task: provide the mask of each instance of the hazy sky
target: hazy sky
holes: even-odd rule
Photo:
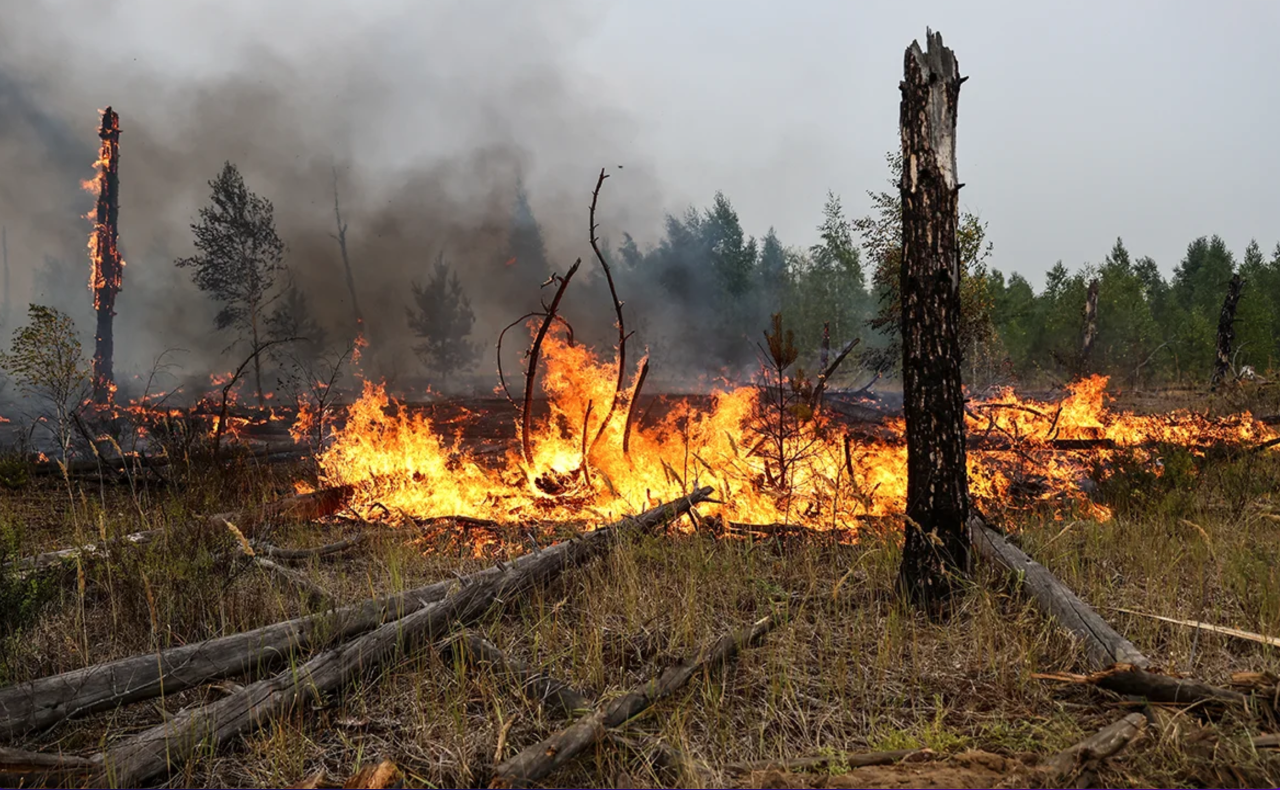
[[[760,236],[773,224],[786,244],[809,244],[828,188],[842,195],[851,216],[867,210],[866,189],[886,189],[885,152],[896,146],[902,51],[929,26],[941,31],[970,80],[961,91],[958,150],[963,206],[989,221],[997,268],[1023,272],[1039,286],[1044,271],[1060,258],[1070,266],[1101,259],[1119,234],[1135,255],[1151,255],[1169,272],[1195,235],[1219,233],[1238,254],[1252,236],[1269,252],[1280,237],[1280,94],[1274,36],[1280,25],[1280,2],[879,3],[832,0],[651,0],[549,3],[365,0],[360,3],[224,0],[215,3],[125,0],[105,4],[63,0],[24,20],[30,36],[74,44],[85,86],[102,79],[95,58],[168,79],[252,73],[251,61],[292,63],[300,90],[322,101],[330,85],[349,102],[334,112],[360,112],[361,80],[376,74],[377,119],[361,131],[355,161],[374,173],[392,173],[419,148],[464,148],[495,104],[493,91],[465,123],[454,125],[423,98],[423,85],[448,92],[455,117],[474,83],[501,84],[513,95],[546,79],[559,81],[565,95],[591,97],[580,119],[560,103],[525,145],[541,168],[585,189],[599,164],[623,164],[645,173],[655,206],[671,211],[707,203],[722,188],[736,205],[748,232]],[[590,155],[553,141],[572,128],[607,129]],[[544,191],[534,202],[543,214],[581,212],[586,201]],[[95,18],[114,36],[108,52],[93,42]],[[254,144],[253,122],[239,118],[244,146]],[[519,124],[539,124],[537,113],[520,115]],[[155,103],[174,102],[176,94],[155,93]],[[631,188],[620,173],[618,193]]]

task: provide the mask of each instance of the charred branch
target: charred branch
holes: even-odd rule
[[[542,343],[557,314],[558,308],[568,284],[580,266],[582,260],[578,258],[563,277],[554,274],[549,282],[559,281],[558,286],[550,305],[546,306],[544,317],[529,351],[525,379],[525,387],[521,420],[521,445],[525,461],[531,475],[533,464],[532,441],[532,402],[535,389],[537,369]]]
[[[588,451],[592,452],[604,434],[618,407],[622,395],[625,378],[626,352],[626,344],[629,336],[626,332],[622,309],[623,305],[618,296],[611,270],[600,248],[597,233],[598,225],[596,217],[599,196],[605,179],[609,177],[602,167],[592,195],[592,200],[589,211],[589,234],[591,247],[604,272],[614,307],[619,339],[617,353],[617,374],[614,391],[609,408],[604,416]]]
[[[635,386],[629,400],[624,426],[622,445],[624,455],[629,455],[629,443],[631,432],[634,422],[634,414],[644,383],[649,371],[649,359],[647,355],[642,361]]]

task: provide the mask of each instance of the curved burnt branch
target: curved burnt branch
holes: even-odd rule
[[[526,378],[521,421],[521,440],[524,459],[531,469],[533,462],[531,443],[531,408],[537,367],[542,343],[555,316],[567,285],[582,263],[579,257],[563,277],[553,276],[552,280],[559,280],[559,286],[545,314],[544,320],[541,325],[530,349],[526,372]]]
[[[501,357],[502,344],[506,333],[528,319],[535,317],[547,317],[547,312],[530,312],[513,321],[500,332],[496,347],[497,367],[501,387],[508,401],[514,406],[516,402],[510,393],[505,380]],[[568,342],[569,346],[574,346],[574,329],[562,316],[556,315],[552,317],[564,326],[568,333]]]
[[[629,400],[624,429],[622,447],[624,455],[629,455],[629,440],[632,427],[634,423],[634,412],[645,380],[649,370],[649,359],[647,355],[643,360],[639,371],[636,385]]]
[[[625,377],[626,353],[626,343],[629,336],[626,332],[622,309],[623,304],[619,299],[610,268],[599,246],[599,240],[596,233],[598,227],[596,216],[599,195],[605,180],[608,176],[602,167],[592,195],[592,200],[589,211],[589,234],[591,247],[605,274],[614,306],[619,338],[617,357],[617,376],[614,393],[608,410],[604,416],[590,445],[591,452],[600,440],[617,409],[621,399]]]

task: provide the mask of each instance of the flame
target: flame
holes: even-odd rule
[[[104,204],[108,178],[115,175],[119,153],[119,116],[109,108],[100,111],[102,118],[102,125],[99,133],[102,140],[98,157],[94,164],[96,177],[81,182],[82,188],[95,196],[96,206],[93,212],[83,216],[94,224],[87,245],[91,262],[89,286],[94,295],[94,309],[100,309],[105,304],[108,308],[114,305],[115,296],[122,287],[123,268],[125,264],[119,253],[114,229],[108,219],[109,208]]]
[[[500,455],[481,454],[464,445],[465,425],[480,415],[463,414],[461,426],[437,422],[390,398],[384,385],[368,382],[318,459],[324,485],[355,484],[355,506],[403,520],[453,516],[507,523],[540,519],[614,518],[669,499],[697,484],[713,485],[722,504],[704,509],[723,523],[756,525],[795,524],[855,536],[860,524],[899,516],[905,508],[907,455],[901,418],[856,433],[839,423],[830,410],[820,410],[782,440],[759,429],[770,408],[759,387],[723,385],[700,408],[694,399],[681,399],[664,415],[644,426],[633,425],[627,453],[622,448],[631,391],[595,442],[613,395],[617,368],[554,329],[541,347],[547,366],[540,383],[547,400],[535,406],[529,464],[517,442]],[[1109,410],[1105,400],[1106,377],[1095,376],[1074,383],[1058,404],[1018,398],[1011,389],[969,405],[966,420],[970,444],[968,467],[972,499],[985,511],[1047,506],[1059,515],[1073,508],[1104,520],[1110,511],[1090,500],[1081,485],[1099,462],[1122,450],[1172,442],[1200,450],[1216,441],[1257,442],[1275,434],[1247,413],[1217,421],[1185,410],[1153,417]],[[316,416],[301,406],[292,431],[297,438],[313,429]]]

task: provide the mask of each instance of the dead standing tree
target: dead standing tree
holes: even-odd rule
[[[93,231],[89,243],[92,267],[90,283],[97,317],[95,351],[92,362],[93,399],[96,404],[109,404],[115,389],[113,366],[113,325],[115,300],[122,284],[123,263],[118,248],[119,181],[118,174],[120,128],[118,115],[109,105],[103,112],[99,134],[102,141],[98,161],[94,164],[98,171],[96,178],[86,184],[97,194]]]
[[[336,165],[333,170],[334,205],[337,234],[331,234],[338,244],[344,267],[346,284],[352,303],[352,308],[358,336],[363,334],[364,329],[362,312],[359,306],[352,269],[349,258],[347,243],[347,224],[343,221],[340,209],[338,189],[338,175]]]
[[[915,42],[906,50],[900,119],[904,167],[901,188],[903,231],[901,278],[904,408],[908,454],[908,480],[903,557],[899,577],[899,589],[913,602],[936,612],[953,591],[957,575],[969,572],[970,546],[966,522],[969,509],[961,375],[960,314],[960,261],[957,237],[959,188],[955,153],[958,95],[962,81],[954,53],[944,46],[940,34],[927,31],[927,53]]]
[[[1087,373],[1091,356],[1097,333],[1097,314],[1100,283],[1098,279],[1094,278],[1090,282],[1088,286],[1084,308],[1084,326],[1080,358],[1080,375]]]
[[[1236,311],[1245,280],[1237,273],[1230,280],[1220,315],[1216,341],[1216,359],[1210,387],[1214,389],[1225,380],[1232,370],[1232,347],[1235,339],[1234,324]]]

